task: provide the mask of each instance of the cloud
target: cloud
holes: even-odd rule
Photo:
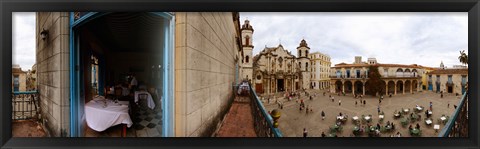
[[[461,64],[457,59],[459,55],[458,51],[463,50],[468,51],[468,12],[386,12],[382,13],[364,12],[360,13],[340,12],[317,12],[313,13],[295,12],[242,12],[240,15],[242,20],[248,18],[255,31],[253,35],[254,54],[259,53],[266,45],[270,47],[277,46],[281,42],[284,48],[289,49],[295,56],[297,53],[296,49],[303,37],[308,42],[311,52],[318,51],[330,55],[332,59],[332,65],[343,62],[350,63],[354,62],[354,56],[362,56],[364,61],[370,57],[375,57],[379,63],[418,64],[427,66],[438,67],[442,60],[446,66],[458,65]]]
[[[35,64],[36,52],[36,40],[35,42],[36,30],[35,25],[36,21],[35,16],[35,12],[13,12],[12,15],[12,28],[13,32],[12,43],[13,41],[12,49],[13,47],[12,53],[13,57],[12,58],[12,64],[19,64],[22,70],[26,70],[30,69]]]

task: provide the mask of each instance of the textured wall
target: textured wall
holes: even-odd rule
[[[175,135],[179,137],[186,136],[209,136],[215,129],[215,127],[223,115],[222,111],[227,110],[229,100],[232,96],[232,85],[235,80],[235,56],[239,49],[235,39],[236,33],[233,17],[231,12],[203,12],[199,13],[195,12],[181,12],[175,14],[175,78]]]
[[[36,56],[38,84],[38,90],[40,94],[40,103],[42,116],[46,121],[46,126],[51,133],[51,136],[59,137],[69,135],[69,116],[70,112],[69,107],[69,14],[66,12],[38,12],[36,15],[36,27],[37,32],[36,39],[37,41]],[[40,37],[40,33],[43,29],[48,30],[49,34],[47,39],[43,40]]]

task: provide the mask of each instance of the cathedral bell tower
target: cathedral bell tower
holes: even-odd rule
[[[241,72],[242,80],[254,80],[253,73],[253,59],[252,52],[254,47],[252,43],[253,36],[252,36],[254,31],[253,27],[250,25],[249,20],[245,20],[244,24],[241,27],[242,48],[243,53],[243,57],[241,67],[242,67]]]
[[[302,39],[299,46],[297,48],[297,62],[299,63],[301,75],[301,85],[302,89],[308,89],[312,88],[311,79],[311,66],[309,56],[308,58],[310,47],[309,49],[307,42],[304,40],[306,39]]]

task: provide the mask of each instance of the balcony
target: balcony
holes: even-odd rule
[[[258,137],[283,137],[279,129],[274,127],[274,121],[272,117],[267,111],[258,97],[255,91],[250,87],[250,99],[254,100],[251,103],[252,113],[254,121],[255,132],[256,132]],[[251,86],[250,83],[249,86]]]
[[[468,137],[468,129],[469,125],[468,116],[468,88],[465,93],[464,93],[460,102],[451,117],[445,125],[445,126],[439,134],[438,137]]]
[[[39,113],[39,108],[38,103],[39,95],[37,91],[30,91],[28,92],[14,92],[12,95],[12,120],[25,120],[38,118],[36,117]]]

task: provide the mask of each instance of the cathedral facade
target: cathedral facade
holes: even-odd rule
[[[327,89],[330,84],[329,72],[330,70],[330,58],[328,55],[318,52],[310,53],[310,48],[305,39],[301,40],[297,48],[297,56],[293,55],[290,51],[286,49],[280,44],[275,47],[266,47],[256,55],[252,57],[253,53],[252,37],[254,30],[248,19],[244,23],[241,27],[242,43],[242,59],[240,73],[241,79],[249,81],[256,92],[260,94],[265,94],[276,93],[286,91],[295,91],[301,89]]]

